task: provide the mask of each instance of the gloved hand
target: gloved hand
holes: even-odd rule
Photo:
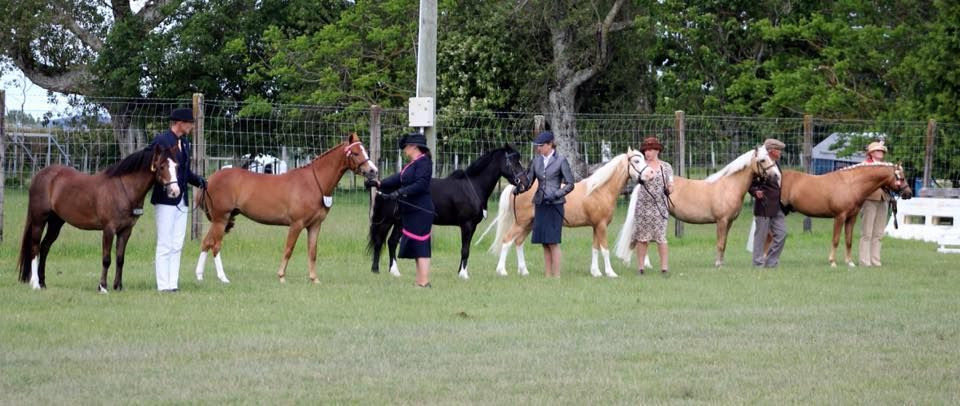
[[[522,193],[519,187],[515,187],[512,192],[513,195],[516,196]]]
[[[547,201],[553,201],[557,199],[558,195],[558,194],[551,192],[549,193],[544,193],[544,200]]]
[[[394,192],[386,193],[380,193],[381,197],[387,200],[398,200],[400,196],[398,191],[392,191]]]
[[[200,185],[199,187],[204,190],[207,189],[207,181],[204,177],[200,176],[199,177],[199,181]]]
[[[364,182],[364,187],[368,189],[374,187],[380,188],[380,181],[379,181],[375,179],[369,179]]]
[[[669,188],[665,187],[664,186],[663,192],[665,196],[669,196],[670,195],[670,191]]]

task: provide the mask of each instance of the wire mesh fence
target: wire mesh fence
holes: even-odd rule
[[[397,144],[399,137],[410,131],[406,109],[347,109],[327,106],[254,104],[220,100],[87,99],[55,117],[46,112],[28,111],[18,119],[6,119],[3,170],[6,188],[26,188],[32,175],[45,166],[57,164],[71,166],[88,173],[102,170],[127,154],[147,145],[153,137],[169,126],[168,115],[173,108],[193,106],[202,110],[202,134],[194,134],[202,163],[194,165],[205,175],[224,167],[243,167],[253,171],[278,174],[305,164],[356,131],[370,150],[378,152],[377,163],[385,177],[400,170],[403,160]],[[645,136],[657,135],[666,147],[662,157],[677,164],[682,150],[686,177],[703,178],[767,138],[778,138],[787,144],[781,163],[782,167],[809,168],[818,174],[860,161],[865,144],[883,138],[890,149],[888,160],[903,162],[909,178],[921,178],[926,164],[932,184],[941,187],[957,187],[960,179],[960,141],[958,124],[921,122],[812,119],[806,126],[802,118],[719,117],[668,115],[582,114],[576,116],[578,154],[591,167],[638,145]],[[439,177],[465,167],[485,152],[509,143],[529,159],[534,153],[531,143],[537,123],[536,113],[439,112],[437,116],[437,147],[433,154]],[[348,172],[339,183],[340,199],[368,199],[362,188],[362,179]],[[814,152],[809,158],[803,154],[806,135]],[[928,136],[932,136],[934,150],[925,161]],[[377,140],[370,140],[373,133],[381,134]]]

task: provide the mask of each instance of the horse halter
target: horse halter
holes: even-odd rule
[[[627,158],[628,168],[628,175],[634,172],[638,173],[636,179],[642,183],[642,175],[643,171],[647,169],[650,166],[645,166],[638,170],[632,159],[628,154]]]
[[[360,174],[362,165],[368,162],[372,162],[361,142],[357,141],[348,145],[344,148],[345,156],[350,158],[351,162],[355,164],[355,166],[350,168],[355,174]],[[359,145],[362,151],[362,155],[354,152],[352,150],[353,147]],[[361,160],[358,160],[358,155]]]
[[[511,174],[512,178],[510,181],[511,184],[517,187],[521,186],[521,181],[520,177],[523,173],[522,168],[518,170],[511,161],[511,157],[517,157],[518,161],[520,156],[519,152],[512,151],[506,153],[504,157],[505,161],[505,165]]]
[[[759,173],[760,174],[756,175],[762,179],[766,179],[768,175],[767,176],[767,171],[772,168],[776,166],[776,164],[771,158],[771,165],[764,166],[762,162],[759,158],[759,150],[760,146],[756,146],[754,150],[755,165]]]
[[[173,180],[165,183],[160,183],[160,171],[157,169],[163,169],[157,167],[155,163],[151,163],[151,166],[150,170],[156,174],[155,177],[158,184],[159,182],[163,188],[164,192],[169,192],[170,185],[177,184],[177,180]],[[162,157],[161,161],[169,161],[167,160],[173,161],[173,158],[166,156],[167,157]],[[173,164],[176,165],[175,161]]]

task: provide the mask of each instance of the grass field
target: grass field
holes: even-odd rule
[[[473,252],[469,282],[456,278],[459,247],[458,229],[435,228],[433,289],[414,289],[411,261],[401,262],[402,278],[372,274],[365,250],[366,205],[336,204],[320,235],[320,285],[308,284],[303,236],[288,269],[288,284],[281,286],[275,277],[286,229],[257,225],[243,218],[225,241],[224,258],[231,285],[217,283],[211,260],[203,283],[193,279],[198,243],[187,241],[178,295],[154,292],[152,206],[138,224],[127,253],[125,291],[97,294],[100,234],[66,228],[50,254],[46,291],[34,291],[16,281],[15,262],[27,202],[23,192],[7,191],[4,238],[0,256],[0,404],[229,403],[274,404],[304,403],[419,404],[649,404],[653,403],[960,404],[960,256],[937,254],[932,244],[885,239],[882,268],[828,268],[829,220],[814,220],[814,233],[801,234],[801,216],[789,216],[790,233],[780,269],[752,269],[745,245],[749,213],[735,224],[724,269],[713,269],[713,226],[687,226],[684,239],[670,239],[673,277],[641,276],[617,261],[618,279],[589,277],[589,229],[565,230],[563,278],[544,279],[539,246],[526,248],[531,276],[517,277],[515,257],[509,259],[510,277],[495,276],[496,258],[485,252],[490,237]],[[609,232],[612,244],[624,216],[622,207]]]

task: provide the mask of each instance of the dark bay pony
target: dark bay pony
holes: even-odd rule
[[[787,209],[801,213],[811,217],[834,218],[833,238],[829,258],[832,267],[836,266],[835,253],[839,242],[841,225],[845,228],[846,261],[851,268],[855,266],[851,256],[853,230],[860,208],[868,196],[879,188],[900,193],[902,198],[907,199],[912,198],[912,191],[904,180],[904,174],[902,166],[884,162],[863,163],[847,167],[822,175],[813,175],[791,170],[784,170],[781,186],[781,202]]]
[[[201,245],[201,251],[196,270],[197,279],[202,281],[207,252],[212,250],[219,280],[229,282],[224,272],[220,253],[224,236],[233,227],[236,215],[241,214],[261,224],[289,226],[285,248],[278,274],[281,283],[285,282],[285,269],[302,229],[307,229],[308,235],[309,277],[313,283],[318,283],[316,269],[317,240],[321,224],[331,209],[333,191],[347,170],[362,174],[368,178],[375,178],[378,169],[371,161],[359,137],[354,132],[346,140],[323,153],[307,165],[279,175],[260,174],[239,168],[230,168],[217,171],[209,177],[206,193],[196,195],[196,202],[205,212],[212,224]]]
[[[674,176],[674,191],[670,196],[669,213],[679,220],[691,224],[703,224],[716,223],[716,253],[715,266],[720,267],[723,263],[727,237],[732,223],[740,216],[744,197],[754,177],[759,176],[780,176],[779,170],[769,155],[767,149],[761,145],[745,152],[722,169],[703,180],[690,179]],[[629,241],[634,227],[634,217],[631,213],[626,218],[616,245],[616,255],[626,262],[630,260],[632,252]],[[633,193],[628,207],[632,210],[636,203],[638,190]]]
[[[19,279],[23,283],[29,280],[33,289],[45,288],[45,263],[51,246],[58,237],[65,222],[81,230],[102,230],[102,271],[98,289],[102,293],[107,293],[107,273],[110,265],[113,241],[116,236],[116,269],[113,289],[122,291],[122,276],[126,243],[142,211],[145,196],[156,181],[164,186],[169,197],[176,197],[180,195],[176,177],[175,149],[165,149],[157,146],[151,150],[144,150],[130,155],[118,163],[101,172],[91,175],[81,173],[73,168],[59,165],[49,166],[39,171],[31,180],[28,209],[18,261]]]
[[[449,177],[434,179],[431,183],[431,193],[436,213],[433,224],[456,226],[461,228],[461,257],[458,275],[464,279],[469,279],[467,264],[470,252],[470,243],[478,225],[487,215],[487,202],[501,176],[514,186],[526,183],[526,174],[520,160],[520,154],[509,145],[505,145],[482,155],[465,169],[454,171]],[[371,271],[378,274],[382,247],[389,232],[389,267],[391,275],[400,276],[396,260],[396,250],[400,237],[401,224],[397,202],[377,197],[374,203],[369,231],[368,248],[372,251],[373,259]]]

